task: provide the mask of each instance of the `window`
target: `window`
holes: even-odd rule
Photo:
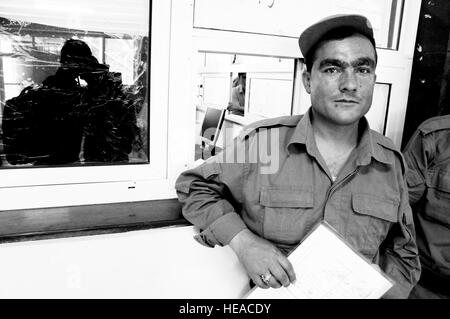
[[[295,59],[239,54],[229,54],[209,52],[197,52],[197,96],[195,108],[196,112],[196,134],[195,159],[206,158],[201,138],[202,127],[208,107],[221,110],[226,109],[225,118],[216,143],[217,147],[216,151],[220,151],[223,146],[227,144],[226,138],[237,136],[242,126],[251,122],[266,118],[292,114],[292,96],[294,80],[294,71]]]
[[[147,140],[148,132],[148,58],[149,44],[148,21],[148,8],[142,0],[136,7],[143,9],[143,13],[131,12],[142,22],[142,32],[132,25],[128,29],[129,33],[119,32],[120,22],[111,30],[95,25],[90,9],[105,10],[106,3],[78,8],[81,13],[86,13],[82,22],[61,21],[54,16],[49,17],[45,24],[37,23],[41,17],[30,17],[26,20],[19,20],[6,12],[0,17],[2,65],[0,87],[3,91],[0,129],[2,141],[0,149],[1,168],[6,169],[43,166],[47,167],[123,163],[148,163],[149,153]],[[55,8],[61,10],[65,2]],[[101,16],[95,19],[96,24]]]
[[[150,1],[144,0],[92,1],[88,0],[70,1],[43,0],[37,5],[35,1],[27,0],[0,5],[0,97],[3,123],[7,101],[15,98],[29,85],[33,89],[41,87],[44,80],[55,74],[60,67],[73,66],[72,60],[65,64],[61,60],[61,50],[68,39],[83,41],[90,49],[87,59],[103,71],[109,67],[108,81],[119,86],[120,90],[111,92],[111,88],[104,89],[103,95],[111,94],[113,102],[96,96],[89,99],[98,102],[94,107],[85,101],[91,75],[85,70],[75,79],[77,86],[73,97],[81,107],[71,114],[80,115],[84,120],[81,132],[81,140],[79,148],[80,132],[77,133],[70,160],[64,156],[54,161],[44,160],[57,152],[40,152],[49,141],[40,139],[30,145],[37,152],[28,156],[24,152],[16,152],[20,160],[8,160],[4,140],[1,144],[0,196],[5,199],[0,205],[0,210],[21,209],[140,201],[175,197],[174,179],[187,164],[184,135],[180,137],[179,131],[188,125],[183,119],[187,118],[180,102],[190,98],[183,92],[183,84],[178,84],[176,79],[185,78],[189,70],[179,64],[187,65],[187,57],[174,52],[186,52],[186,44],[180,42],[179,38],[190,38],[188,19],[187,3],[182,3],[183,12],[178,18],[176,26],[171,26],[171,19],[175,12],[170,1],[156,0]],[[68,122],[67,117],[57,114],[49,119],[50,124],[59,124],[59,129],[45,135],[60,141],[66,141],[65,136],[58,134],[59,130],[72,132],[68,126],[79,127]],[[61,101],[68,97],[58,90],[62,94],[45,98]],[[122,123],[127,133],[115,134],[122,129],[113,123]],[[175,149],[168,149],[168,144],[175,145],[178,141],[182,146]],[[178,88],[177,95],[168,90],[170,86]],[[43,121],[31,121],[36,126],[42,126]],[[53,143],[65,150],[68,145]],[[121,156],[108,156],[118,150]],[[53,81],[53,85],[61,85],[61,81]],[[45,117],[43,112],[37,112],[40,117]],[[115,104],[109,108],[102,104]],[[43,94],[36,89],[35,95]],[[127,103],[125,108],[122,103],[124,99]],[[97,134],[103,129],[106,134]],[[51,131],[49,125],[43,129]],[[109,154],[102,147],[109,148]],[[174,159],[168,163],[168,156]],[[151,50],[156,45],[159,50]],[[13,131],[13,137],[19,133]]]

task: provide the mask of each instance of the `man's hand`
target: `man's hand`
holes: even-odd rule
[[[292,266],[288,259],[271,243],[266,240],[261,238],[254,234],[250,230],[246,229],[237,234],[230,242],[229,245],[234,251],[245,268],[249,276],[258,287],[265,288],[280,288],[282,285],[286,287],[291,283],[295,281],[295,274]],[[267,283],[262,280],[261,275],[268,277]]]

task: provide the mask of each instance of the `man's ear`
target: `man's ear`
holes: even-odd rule
[[[311,74],[307,70],[304,70],[303,74],[302,72],[302,79],[304,87],[307,93],[310,94],[311,92],[311,84],[310,86],[311,80]]]

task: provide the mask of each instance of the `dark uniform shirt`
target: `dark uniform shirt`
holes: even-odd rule
[[[410,140],[404,151],[405,158],[409,169],[407,173],[407,181],[409,189],[410,202],[413,209],[417,235],[417,243],[424,271],[423,275],[433,276],[435,283],[444,286],[450,285],[450,115],[430,119],[421,124]],[[446,291],[450,297],[450,287]]]
[[[324,161],[317,148],[308,112],[305,116],[284,117],[256,122],[242,132],[225,151],[198,167],[182,173],[176,183],[177,194],[183,206],[183,215],[202,230],[196,239],[209,246],[228,244],[235,235],[245,228],[272,242],[286,253],[296,246],[319,221],[325,220],[339,232],[355,249],[380,266],[397,284],[386,297],[406,298],[418,278],[420,270],[411,211],[405,182],[403,158],[389,139],[369,129],[366,119],[362,118],[360,140],[334,182]],[[238,160],[240,154],[245,154],[245,160]],[[255,160],[255,153],[259,153],[259,160]],[[238,163],[229,163],[232,157]]]

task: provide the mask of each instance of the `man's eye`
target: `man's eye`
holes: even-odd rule
[[[368,74],[372,73],[372,70],[369,68],[360,68],[358,69],[359,73]]]
[[[339,71],[338,68],[332,67],[331,68],[327,68],[323,71],[326,73],[337,73]]]

